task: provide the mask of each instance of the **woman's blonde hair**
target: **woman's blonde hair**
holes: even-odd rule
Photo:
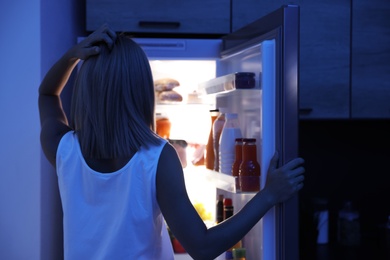
[[[73,92],[71,110],[71,125],[77,133],[83,155],[94,159],[108,159],[126,157],[132,155],[142,146],[147,146],[158,142],[158,138],[154,131],[154,121],[155,107],[153,79],[149,62],[141,47],[127,36],[119,34],[111,50],[104,44],[100,44],[100,54],[89,58],[84,61],[77,76]]]

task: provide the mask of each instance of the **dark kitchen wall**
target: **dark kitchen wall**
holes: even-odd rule
[[[313,259],[313,253],[317,250],[316,243],[315,223],[312,222],[315,209],[313,199],[324,199],[328,201],[329,219],[329,247],[337,246],[337,214],[345,200],[351,200],[360,214],[361,243],[356,252],[362,252],[361,257],[368,251],[375,252],[382,256],[387,254],[385,231],[384,226],[390,213],[390,120],[320,120],[316,121],[301,121],[299,127],[299,153],[305,160],[306,173],[305,186],[300,193],[301,221],[300,225],[301,245],[301,253],[309,259]]]

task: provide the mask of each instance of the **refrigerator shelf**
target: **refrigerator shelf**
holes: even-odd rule
[[[248,194],[253,194],[257,192],[241,192],[236,189],[236,177],[223,173],[218,172],[211,170],[208,169],[202,166],[197,166],[197,168],[202,167],[204,168],[201,171],[194,173],[199,177],[200,181],[204,181],[210,184],[212,184],[217,188],[231,193]],[[186,172],[186,174],[190,174],[192,173]]]
[[[198,88],[201,93],[208,94],[212,94],[239,89],[251,89],[255,87],[255,73],[251,72],[236,72],[212,79],[206,82],[198,84]]]

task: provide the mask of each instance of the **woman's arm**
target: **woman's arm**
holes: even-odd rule
[[[70,49],[53,65],[44,78],[39,88],[39,101],[38,99],[41,127],[41,145],[46,156],[52,165],[55,166],[55,161],[56,153],[59,142],[64,134],[70,130],[67,119],[62,107],[60,95],[68,80],[73,70],[80,60],[81,59],[86,59],[91,56],[99,54],[99,47],[95,46],[98,42],[105,42],[110,48],[115,40],[116,36],[115,32],[110,29],[107,25],[104,25],[81,42]]]
[[[268,173],[266,187],[258,193],[237,213],[225,221],[209,229],[207,229],[204,223],[192,205],[186,192],[183,173],[180,162],[174,149],[170,145],[166,145],[161,155],[157,173],[157,196],[159,205],[166,221],[171,230],[190,255],[195,259],[213,259],[234,245],[248,233],[253,227],[266,213],[271,208],[278,203],[284,201],[289,198],[303,187],[303,175],[304,169],[301,165],[304,159],[298,158],[293,160],[281,167],[277,169],[278,158],[277,154],[272,158]]]

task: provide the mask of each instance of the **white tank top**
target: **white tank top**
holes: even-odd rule
[[[59,187],[63,210],[64,246],[64,258],[72,260],[102,259],[113,260],[130,259],[134,260],[173,259],[173,252],[166,226],[156,199],[156,172],[159,158],[166,141],[162,140],[159,146],[152,146],[148,149],[141,148],[123,168],[115,172],[103,174],[93,170],[87,165],[82,155],[77,136],[74,132],[70,131],[63,136],[58,147],[56,161]]]

